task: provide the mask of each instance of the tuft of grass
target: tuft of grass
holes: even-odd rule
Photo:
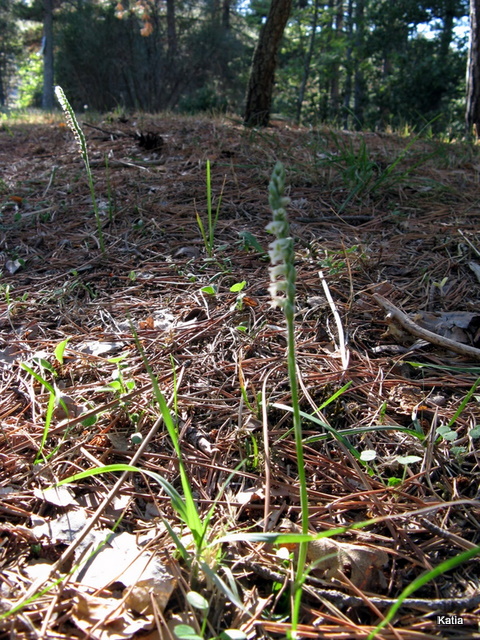
[[[78,122],[74,112],[63,90],[60,86],[55,86],[55,92],[56,96],[61,106],[65,116],[66,122],[73,134],[79,149],[79,151],[84,163],[92,201],[95,216],[97,224],[98,238],[101,251],[105,256],[105,248],[101,222],[98,205],[96,198],[92,173],[89,160],[85,136]]]
[[[407,167],[402,169],[402,163],[408,156],[412,147],[424,133],[426,126],[402,149],[402,151],[384,168],[372,158],[365,140],[361,139],[358,149],[354,147],[354,143],[351,139],[347,140],[333,130],[329,134],[334,152],[324,151],[319,154],[321,158],[316,164],[320,166],[331,167],[338,171],[348,192],[346,197],[336,213],[340,215],[352,201],[358,198],[369,197],[383,189],[389,189],[402,185],[409,176],[419,167],[438,154],[438,150],[427,153]]]
[[[198,226],[202,236],[206,252],[210,258],[213,256],[215,230],[218,219],[225,185],[226,177],[225,176],[215,212],[213,213],[211,179],[211,172],[210,161],[206,160],[206,185],[207,207],[207,230],[199,213],[196,210],[196,218]]]

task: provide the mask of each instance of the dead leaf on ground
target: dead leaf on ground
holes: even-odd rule
[[[330,538],[322,538],[308,542],[307,561],[317,564],[315,570],[324,573],[327,578],[341,579],[344,573],[354,585],[362,589],[368,589],[383,583],[385,579],[381,570],[388,562],[388,554],[381,549],[337,541]],[[281,529],[301,533],[301,528],[287,519],[281,522]]]
[[[135,618],[128,610],[124,602],[114,598],[99,597],[78,593],[74,599],[74,606],[71,613],[73,621],[83,631],[87,633],[92,640],[128,640],[138,631],[151,629],[153,622],[153,615],[149,618]]]
[[[460,311],[450,312],[439,312],[435,313],[420,311],[413,318],[416,323],[421,327],[442,336],[463,344],[468,344],[478,347],[480,344],[480,314]]]

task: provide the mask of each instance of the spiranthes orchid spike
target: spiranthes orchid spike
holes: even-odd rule
[[[302,533],[308,534],[308,496],[303,451],[302,432],[296,366],[294,321],[296,272],[294,264],[294,243],[291,237],[286,209],[290,200],[284,196],[285,184],[285,169],[281,163],[277,162],[273,170],[269,187],[269,201],[273,215],[273,220],[265,229],[277,237],[269,246],[270,266],[270,290],[273,306],[281,307],[285,316],[287,328],[287,361],[293,413],[293,419],[300,491]],[[299,546],[299,550],[292,592],[293,598],[293,605],[290,637],[295,637],[300,611],[302,588],[304,582],[308,543],[303,541]]]

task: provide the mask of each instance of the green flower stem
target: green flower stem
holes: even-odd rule
[[[61,106],[65,116],[66,122],[73,134],[79,149],[80,154],[84,162],[92,203],[97,224],[98,236],[99,243],[102,254],[105,254],[105,249],[101,221],[97,201],[96,199],[92,172],[90,167],[85,135],[80,126],[73,110],[63,90],[60,86],[56,86],[55,89],[56,96]]]
[[[290,383],[293,414],[293,420],[300,491],[301,519],[302,533],[308,534],[309,525],[308,498],[302,439],[303,438],[298,393],[298,384],[296,372],[294,321],[293,305],[285,305],[285,311],[287,326],[288,371]],[[307,558],[308,542],[301,542],[299,546],[299,550],[295,577],[294,594],[294,609],[292,617],[292,632],[295,632],[300,612],[301,598],[305,567]],[[291,311],[287,312],[287,307],[291,307]]]

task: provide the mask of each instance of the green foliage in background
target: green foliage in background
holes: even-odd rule
[[[284,36],[277,67],[273,110],[276,114],[311,125],[327,123],[344,128],[400,130],[406,127],[418,131],[432,121],[431,133],[446,132],[453,137],[463,131],[467,50],[466,31],[456,27],[467,24],[468,1],[451,0],[447,3],[422,0],[332,2],[326,3],[304,0],[294,5]],[[154,3],[116,4],[93,3],[61,4],[54,9],[55,45],[55,83],[63,86],[75,110],[110,111],[118,108],[156,112],[173,109],[188,113],[242,112],[252,54],[270,3],[254,0],[244,3],[174,3],[174,38],[167,17],[167,5]],[[42,11],[36,3],[15,10],[11,0],[0,0],[0,99],[9,88],[10,102],[22,107],[39,105],[42,81],[41,30]]]

